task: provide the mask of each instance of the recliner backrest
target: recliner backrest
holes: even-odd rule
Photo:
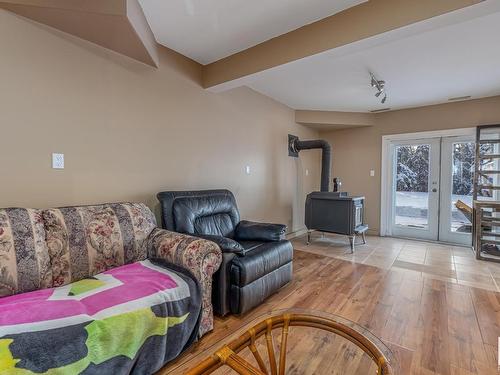
[[[232,238],[234,234],[234,230],[240,220],[239,212],[233,194],[227,190],[207,190],[205,191],[171,192],[158,193],[158,197],[162,204],[164,226],[168,229],[184,233],[193,234],[217,235]]]
[[[183,191],[169,191],[159,192],[157,195],[158,200],[160,201],[162,214],[161,217],[162,223],[162,227],[168,230],[173,231],[178,231],[175,224],[174,214],[173,209],[173,205],[174,201],[178,198],[193,196],[218,195],[225,195],[230,194],[232,197],[232,193],[230,191],[223,189],[215,189],[213,190],[205,190]]]

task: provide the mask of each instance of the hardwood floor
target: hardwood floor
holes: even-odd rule
[[[399,268],[386,269],[296,250],[294,258],[294,277],[292,282],[270,298],[262,305],[246,315],[239,317],[216,318],[214,331],[204,337],[179,359],[162,370],[161,374],[181,373],[179,368],[197,354],[212,346],[228,334],[242,327],[247,322],[265,313],[281,309],[295,307],[319,310],[337,314],[365,326],[389,346],[398,360],[402,375],[452,375],[497,374],[497,342],[500,335],[500,293],[427,277],[421,273]]]

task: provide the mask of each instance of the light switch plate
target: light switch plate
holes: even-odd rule
[[[308,176],[309,174],[309,170],[307,169],[305,169],[305,175]]]
[[[373,177],[375,176],[375,170],[370,170],[370,176]]]
[[[248,175],[252,174],[251,173],[250,165],[249,167],[248,164],[245,168],[245,173]]]
[[[64,154],[57,153],[53,153],[52,156],[52,168],[55,169],[64,169]]]

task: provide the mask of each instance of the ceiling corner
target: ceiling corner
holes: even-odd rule
[[[159,61],[156,42],[137,0],[111,0],[107,1],[93,0],[2,0],[0,4],[0,8],[31,20],[48,26],[101,46],[151,66],[158,67]]]

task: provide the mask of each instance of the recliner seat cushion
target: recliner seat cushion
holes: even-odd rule
[[[259,245],[242,241],[241,243],[242,247],[251,246],[244,256],[238,256],[234,258],[231,268],[231,284],[241,287],[245,286],[277,269],[286,264],[291,262],[293,258],[293,247],[289,241],[269,242],[260,243]]]
[[[184,233],[193,234],[216,235],[231,238],[233,238],[234,230],[240,219],[238,211],[234,201],[229,196],[219,195],[214,196],[203,196],[181,197],[175,199],[173,203],[173,207],[175,222],[175,230]]]

